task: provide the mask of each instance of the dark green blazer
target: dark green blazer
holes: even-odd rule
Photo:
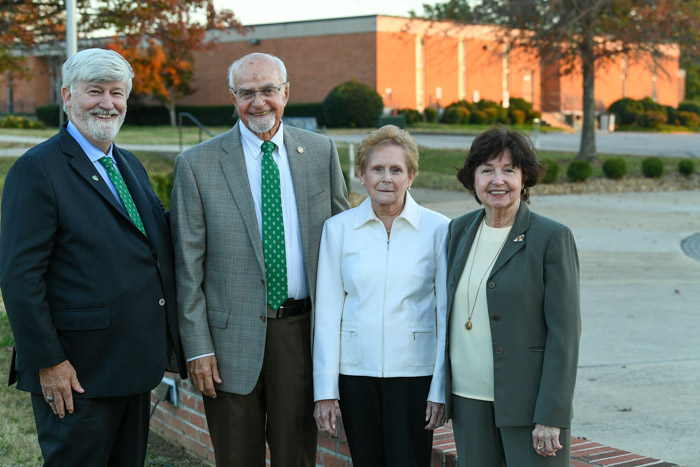
[[[569,429],[572,416],[572,405],[577,369],[580,334],[579,263],[573,234],[567,227],[530,211],[523,201],[518,211],[511,231],[486,283],[488,310],[490,317],[494,365],[494,402],[496,425],[500,427],[511,426],[529,426],[536,423]],[[447,293],[446,397],[448,416],[450,416],[451,382],[450,345],[450,316],[455,292],[480,223],[486,213],[481,209],[453,220],[449,225],[448,250]]]

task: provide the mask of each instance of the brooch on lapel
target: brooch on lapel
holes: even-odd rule
[[[517,243],[520,242],[524,241],[525,236],[526,235],[522,234],[513,239],[513,242]]]
[[[95,181],[99,181],[99,179],[97,175],[93,175],[92,178]]]
[[[304,148],[302,146],[298,146],[300,147],[297,147],[297,152],[301,154],[304,153]]]

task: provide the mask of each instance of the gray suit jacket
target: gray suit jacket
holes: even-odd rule
[[[185,151],[176,158],[171,213],[176,262],[176,274],[180,331],[186,358],[215,352],[222,383],[215,389],[238,394],[249,394],[255,386],[262,366],[266,336],[266,294],[263,250],[240,137],[239,122],[229,131]],[[287,150],[297,205],[307,284],[311,299],[314,300],[318,254],[324,220],[348,208],[347,191],[341,170],[335,145],[329,138],[285,125],[284,142]]]
[[[486,287],[493,348],[494,370],[494,407],[497,426],[529,426],[536,423],[569,429],[572,416],[572,404],[577,368],[580,333],[579,262],[572,232],[566,227],[550,219],[531,212],[525,203],[521,204],[512,228],[489,276]],[[451,366],[449,357],[450,318],[455,292],[480,223],[484,216],[484,210],[480,209],[453,220],[449,226],[447,283],[448,337],[446,348],[446,398],[449,418],[451,390]]]

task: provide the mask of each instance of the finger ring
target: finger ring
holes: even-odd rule
[[[319,425],[319,429],[323,430],[324,429],[324,425],[322,424],[323,425]]]
[[[537,450],[542,450],[544,449],[544,445],[542,444],[538,444],[537,446]]]
[[[54,396],[46,396],[46,400],[49,404],[50,403],[54,402],[55,399]]]

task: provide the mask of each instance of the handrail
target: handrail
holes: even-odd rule
[[[191,113],[187,112],[179,112],[178,115],[179,141],[180,153],[183,149],[182,132],[183,121],[183,117],[190,119],[199,129],[199,142],[202,142],[202,131],[206,132],[210,137],[216,136],[210,131],[195,117]]]

